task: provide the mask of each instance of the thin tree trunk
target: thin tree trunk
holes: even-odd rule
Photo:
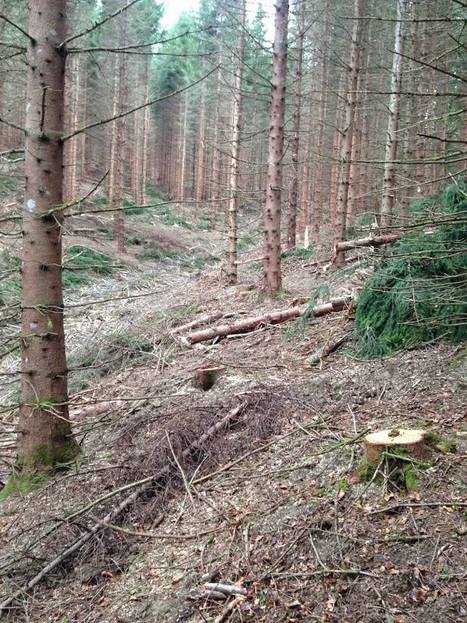
[[[305,5],[304,0],[296,0],[296,9],[298,13],[298,35],[296,57],[295,88],[293,111],[293,135],[291,147],[291,158],[292,162],[289,195],[288,225],[287,238],[287,248],[290,249],[294,248],[296,244],[296,225],[298,197],[300,134],[302,83],[303,47],[305,32]]]
[[[325,123],[326,114],[327,94],[328,61],[329,45],[329,4],[327,1],[323,9],[325,22],[323,35],[322,60],[320,87],[317,146],[317,160],[316,175],[314,179],[313,201],[314,207],[311,224],[312,232],[312,239],[316,244],[319,240],[319,234],[323,219],[323,189],[324,181],[323,177],[324,169],[323,163],[324,153]]]
[[[336,226],[336,211],[338,191],[340,162],[339,158],[341,146],[341,133],[340,128],[342,124],[343,111],[344,103],[344,99],[341,94],[344,88],[344,73],[341,73],[338,84],[338,90],[336,98],[336,104],[332,151],[332,168],[331,173],[329,210],[331,227],[334,229]]]
[[[237,241],[238,219],[238,210],[239,198],[238,193],[239,163],[241,143],[242,107],[242,97],[243,61],[245,42],[245,34],[246,0],[241,0],[239,27],[238,58],[238,62],[235,75],[234,98],[232,121],[233,129],[231,151],[230,178],[228,220],[229,253],[228,270],[228,280],[229,284],[235,284],[237,280]]]
[[[396,158],[398,141],[397,136],[399,121],[400,99],[402,68],[402,59],[401,55],[402,51],[403,31],[402,27],[403,5],[403,0],[396,0],[397,12],[397,20],[395,24],[395,36],[393,62],[392,69],[389,108],[389,113],[385,154],[385,158],[381,215],[381,224],[385,226],[389,225],[394,211],[395,201],[395,171],[396,167],[394,161]]]
[[[284,141],[285,103],[287,62],[288,5],[288,0],[275,0],[275,32],[273,48],[272,91],[268,148],[268,166],[266,196],[266,200],[264,209],[265,259],[263,263],[265,291],[271,294],[281,289],[281,211],[282,169]]]
[[[147,189],[148,183],[148,144],[150,128],[150,107],[146,106],[144,109],[142,146],[141,165],[141,182],[140,186],[141,196],[140,198],[143,204],[148,203]],[[143,83],[145,86],[145,103],[149,102],[150,98],[149,71],[149,57],[146,57],[144,64]]]
[[[187,129],[188,107],[188,94],[185,92],[184,99],[183,129],[182,145],[181,150],[180,185],[178,190],[179,200],[183,202],[185,198],[185,179],[186,171],[187,149]]]
[[[357,93],[358,77],[360,68],[359,63],[363,29],[363,23],[361,19],[367,5],[367,0],[355,0],[355,18],[352,39],[349,80],[347,86],[347,95],[345,109],[345,118],[342,136],[340,162],[341,164],[339,186],[337,201],[336,238],[336,242],[344,241],[347,222],[347,216],[350,170],[356,104],[357,100]],[[344,252],[340,251],[335,255],[334,262],[338,267],[344,264]]]
[[[200,107],[200,114],[199,129],[196,150],[196,192],[195,221],[199,220],[201,205],[204,195],[205,190],[204,185],[204,164],[205,142],[206,120],[206,81],[204,81],[201,88]]]
[[[219,178],[220,172],[220,158],[219,145],[220,123],[221,91],[221,80],[222,76],[220,66],[218,67],[216,79],[216,97],[213,140],[212,148],[213,152],[211,175],[211,229],[216,230],[217,221],[218,205],[220,189],[220,182]],[[219,66],[221,57],[219,51]]]
[[[62,204],[63,182],[63,149],[60,137],[63,132],[65,55],[59,46],[66,34],[65,0],[29,0],[29,32],[33,40],[28,40],[28,65],[25,160],[26,189],[23,216],[23,256],[22,279],[23,286],[21,351],[22,357],[21,402],[17,432],[18,467],[24,470],[48,470],[58,463],[68,462],[77,452],[78,448],[72,436],[68,412],[67,375],[63,319],[62,270],[62,215],[60,209],[50,215],[50,210]]]
[[[125,250],[125,218],[123,205],[125,181],[124,172],[124,149],[125,145],[124,132],[126,123],[125,119],[116,119],[113,123],[110,167],[109,186],[109,203],[114,212],[114,236],[118,252],[122,254]],[[114,95],[113,110],[115,115],[124,110],[127,97],[127,54],[117,55],[114,78]],[[127,43],[128,15],[125,11],[122,16],[121,35],[120,40],[123,48]]]

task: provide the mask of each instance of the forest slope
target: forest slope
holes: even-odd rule
[[[209,312],[233,312],[237,318],[286,307],[320,287],[322,296],[345,294],[360,286],[368,271],[360,266],[325,274],[320,265],[292,255],[284,259],[284,292],[277,299],[265,300],[258,291],[259,269],[253,262],[245,266],[243,283],[226,289],[212,268],[191,275],[175,264],[159,275],[166,285],[164,291],[149,295],[107,310],[103,324],[123,326],[137,340],[151,343],[143,357],[128,358],[121,369],[98,371],[72,399],[72,418],[83,452],[73,471],[47,482],[25,497],[12,496],[0,504],[3,596],[17,589],[129,493],[124,487],[170,465],[170,474],[147,492],[110,527],[53,570],[36,588],[26,611],[14,610],[11,620],[50,621],[213,621],[225,606],[195,596],[207,580],[243,584],[248,593],[229,620],[274,621],[364,621],[463,620],[467,608],[461,596],[466,563],[462,540],[465,535],[465,488],[462,383],[465,353],[460,348],[439,344],[377,361],[354,360],[350,345],[312,369],[305,364],[306,354],[351,330],[353,321],[343,314],[275,327],[265,326],[247,335],[189,349],[172,336],[171,329]],[[421,426],[457,443],[456,453],[434,452],[427,469],[417,471],[417,487],[408,494],[402,483],[394,485],[387,478],[359,481],[360,434],[368,429]],[[236,406],[241,410],[232,424],[183,460],[182,451]],[[194,370],[205,365],[222,367],[222,374],[212,390],[204,392],[193,385]],[[75,334],[80,341],[98,313],[98,307]],[[107,350],[101,363],[113,357]],[[70,329],[79,321],[70,317]]]

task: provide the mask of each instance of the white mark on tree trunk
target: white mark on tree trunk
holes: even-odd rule
[[[30,199],[29,198],[26,204],[26,207],[29,212],[34,212],[34,209],[35,211],[37,205],[35,201],[36,200]]]
[[[32,321],[30,324],[30,329],[34,331],[38,329],[38,325],[39,326],[37,321]]]

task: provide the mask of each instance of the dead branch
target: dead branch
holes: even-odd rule
[[[369,236],[365,238],[337,242],[335,246],[335,252],[341,251],[345,251],[357,248],[370,246],[377,247],[386,244],[390,244],[400,239],[401,234],[397,233],[391,233],[378,236]]]
[[[191,345],[209,340],[219,337],[225,337],[231,335],[250,332],[263,325],[272,325],[284,322],[301,316],[310,315],[310,317],[319,317],[324,315],[342,310],[351,305],[352,301],[352,296],[333,299],[327,303],[317,306],[310,310],[308,306],[298,307],[294,307],[284,310],[274,312],[236,322],[227,323],[189,334],[184,339],[184,344]]]
[[[77,129],[62,137],[63,142],[68,140],[90,129],[107,124],[108,123],[125,117],[147,107],[174,97],[195,86],[206,79],[219,68],[216,66],[200,78],[192,83],[168,94],[145,102],[128,110],[123,111],[123,112],[103,120],[100,120],[89,124]],[[17,129],[25,130],[18,127]]]
[[[89,541],[98,533],[105,528],[121,515],[121,513],[137,501],[141,495],[150,489],[156,483],[169,474],[173,466],[168,463],[155,474],[138,483],[135,491],[126,497],[106,514],[103,519],[97,522],[84,534],[77,539],[51,561],[44,566],[40,572],[27,582],[25,586],[16,591],[0,604],[0,614],[9,608],[13,602],[39,583],[46,575]],[[212,437],[236,417],[245,405],[241,404],[229,411],[225,417],[211,427],[181,453],[182,458],[187,458],[196,449],[202,447],[206,440]]]
[[[349,339],[349,334],[345,334],[347,335],[342,336],[336,340],[329,342],[315,351],[310,355],[306,358],[305,362],[309,365],[313,366],[318,364],[325,358],[334,352],[345,342]]]
[[[233,584],[213,583],[206,583],[205,585],[206,589],[215,591],[223,593],[228,596],[233,595],[241,595],[245,596],[247,593],[246,589],[239,586]]]
[[[370,511],[368,514],[389,513],[399,509],[400,508],[420,508],[427,507],[425,508],[434,507],[453,507],[457,506],[463,508],[467,507],[467,503],[459,501],[448,501],[444,502],[437,502],[415,503],[398,503],[393,505]]]
[[[245,599],[245,596],[239,595],[228,604],[226,606],[220,615],[215,619],[214,623],[224,623],[230,615]]]
[[[183,333],[183,332],[198,328],[206,324],[210,324],[224,317],[228,317],[222,312],[216,312],[216,313],[205,315],[198,318],[188,323],[175,327],[171,332],[172,334]]]

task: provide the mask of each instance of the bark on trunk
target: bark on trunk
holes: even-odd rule
[[[270,118],[266,199],[264,212],[265,248],[265,260],[263,264],[264,276],[264,288],[267,293],[271,294],[280,290],[281,285],[281,212],[282,171],[284,136],[285,102],[287,59],[288,0],[276,0],[275,7],[275,33],[273,51],[272,96]]]
[[[22,273],[23,301],[21,352],[22,356],[21,404],[17,429],[17,456],[19,469],[46,470],[57,464],[69,461],[77,452],[77,445],[72,437],[68,411],[67,376],[63,319],[61,226],[63,219],[59,210],[51,214],[50,210],[62,205],[63,181],[63,150],[60,138],[63,132],[65,52],[58,47],[65,37],[65,0],[29,0],[29,33],[33,40],[28,41],[28,70],[25,160],[26,185],[23,218],[23,260]]]
[[[391,92],[389,104],[389,117],[388,121],[384,171],[383,189],[381,211],[381,224],[385,226],[389,225],[394,211],[395,199],[395,166],[394,162],[396,158],[398,141],[397,136],[399,121],[400,99],[402,68],[402,59],[401,55],[402,51],[403,31],[402,26],[403,4],[403,0],[396,0],[397,12],[397,20],[395,24],[395,37],[393,61],[391,79]]]
[[[116,119],[113,123],[109,183],[109,202],[111,209],[115,210],[114,215],[114,236],[118,252],[122,254],[125,250],[125,218],[123,206],[125,182],[124,173],[124,155],[125,139],[124,135],[126,122],[125,118]],[[114,79],[114,95],[113,114],[116,115],[124,110],[127,97],[127,54],[117,55]],[[121,34],[120,41],[123,48],[127,44],[128,14],[124,12],[122,18]]]
[[[233,114],[233,128],[231,154],[230,175],[230,188],[228,219],[229,253],[228,270],[228,283],[232,285],[237,283],[237,241],[238,219],[238,206],[239,202],[238,191],[239,166],[240,150],[241,145],[240,141],[242,117],[242,96],[243,61],[245,42],[245,30],[244,30],[246,10],[246,0],[242,0],[239,27],[239,40],[238,61],[235,79]]]
[[[296,8],[299,14],[297,51],[295,79],[296,79],[294,99],[293,122],[293,134],[291,150],[292,169],[291,176],[289,194],[288,226],[287,237],[287,249],[293,249],[296,244],[296,224],[298,200],[299,161],[300,139],[301,106],[302,90],[303,45],[305,33],[305,16],[304,12],[305,8],[303,1],[297,0],[296,4],[299,4]]]
[[[344,241],[347,222],[347,216],[350,170],[355,113],[357,98],[358,77],[360,68],[361,46],[363,30],[363,23],[361,19],[367,6],[367,0],[355,0],[355,18],[352,39],[350,67],[350,73],[347,88],[347,95],[345,109],[345,119],[342,137],[340,161],[341,165],[337,204],[336,241]],[[344,263],[344,255],[341,251],[336,254],[334,262],[338,267]]]

